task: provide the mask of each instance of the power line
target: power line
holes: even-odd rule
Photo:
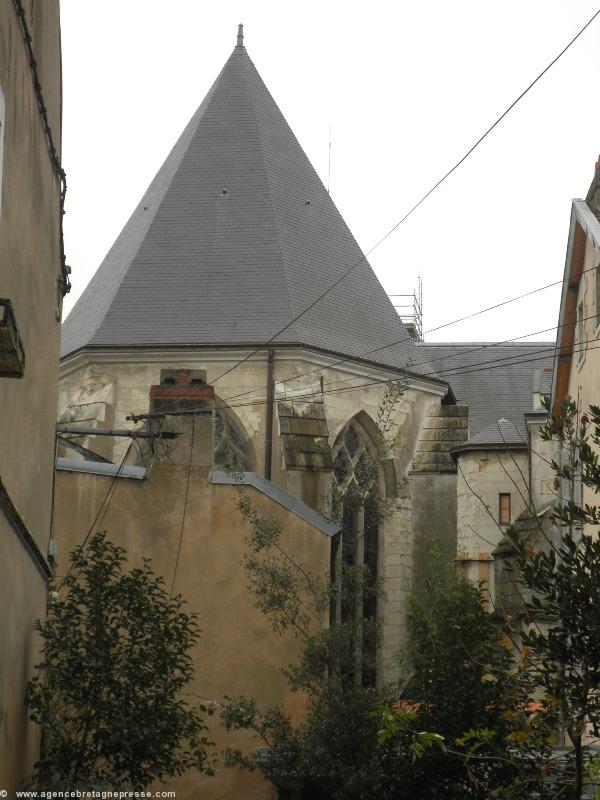
[[[548,332],[558,330],[565,325],[573,323],[563,323],[565,324],[531,332],[499,342],[493,342],[485,343],[469,350],[454,353],[447,356],[440,356],[436,358],[428,358],[408,364],[407,371],[411,372],[415,366],[423,365],[428,366],[436,362],[458,357],[474,352],[511,343],[527,337],[537,335]],[[325,366],[321,365],[305,372],[297,374],[281,380],[276,380],[276,384],[280,385],[284,385],[315,373],[321,372],[325,369],[331,369],[342,364],[355,360],[357,358],[363,358],[368,355],[404,342],[406,340],[402,339],[365,351],[357,356],[350,356],[339,359],[330,363]],[[262,388],[262,385],[228,397],[222,400],[227,403],[233,400],[250,395]],[[523,297],[528,296],[544,289],[561,283],[563,281],[558,281],[506,301],[497,305],[503,305],[520,299]],[[436,377],[437,373],[433,371],[424,375],[416,374],[420,377]],[[491,310],[498,306],[490,306],[492,307],[475,312],[472,316],[483,313],[487,310]],[[142,417],[132,415],[126,419],[136,421]],[[586,272],[595,270],[595,266],[583,271]],[[518,354],[507,358],[517,357],[523,354]],[[446,323],[443,327],[454,323]],[[438,346],[442,346],[445,344],[440,342]],[[586,320],[596,316],[586,317]],[[455,322],[457,322],[468,317],[464,317]]]
[[[499,342],[489,342],[464,351],[458,351],[445,356],[439,356],[435,358],[429,358],[410,363],[407,368],[407,372],[412,372],[414,367],[422,364],[428,366],[434,363],[445,360],[464,356],[470,353],[476,352],[494,347],[500,347],[517,341],[524,338],[556,330],[563,326],[552,326],[551,328],[543,329],[528,333]],[[317,372],[321,372],[325,369],[330,369],[353,360],[350,358],[344,358],[326,365],[314,368],[309,371],[295,375],[282,380],[276,380],[276,385],[287,384]],[[262,386],[222,399],[227,402],[249,395],[263,387]],[[420,377],[436,376],[438,374],[434,371],[423,376],[418,373],[414,373]],[[514,356],[506,356],[506,358],[518,357],[521,353]],[[445,343],[441,343],[437,346],[443,346]]]
[[[64,244],[63,219],[65,212],[65,201],[67,189],[66,173],[62,166],[54,141],[52,131],[49,122],[41,84],[39,78],[36,61],[32,44],[32,37],[29,30],[24,9],[21,0],[13,0],[13,5],[20,25],[25,46],[32,79],[33,86],[52,168],[59,181],[60,191],[59,230],[61,269],[61,275],[59,279],[61,293],[63,297],[69,292],[71,287],[69,277],[70,269],[67,265]]]
[[[98,529],[102,523],[115,493],[118,479],[129,455],[133,443],[133,439],[129,444],[121,461],[117,470],[101,503],[97,513],[84,539],[79,547],[83,549],[97,525]],[[72,562],[60,584],[62,584],[70,574],[73,568],[73,562]]]
[[[292,375],[288,378],[276,381],[279,385],[291,382],[326,369],[330,369],[358,358],[362,359],[369,355],[405,342],[404,338],[368,350],[356,356],[339,359],[325,366],[320,366],[296,375]],[[457,353],[444,357],[422,359],[421,361],[413,362],[409,365],[410,371],[421,364],[428,366],[437,361],[441,361],[445,358],[453,358],[471,352],[516,341],[520,339],[559,329],[565,325],[573,323],[564,323],[564,324],[536,331],[499,342],[491,342],[461,353]],[[564,280],[558,280],[499,303],[485,308],[471,314],[443,324],[426,332],[428,333],[456,324],[464,320],[471,318],[532,295],[536,293],[561,284]],[[228,401],[251,394],[263,387],[257,387],[227,398]],[[582,275],[590,271],[595,271],[597,267],[591,267],[582,271]]]
[[[532,295],[536,293],[563,283],[563,279],[542,286],[512,298],[465,316],[443,324],[426,332],[427,333],[441,329],[471,318]],[[324,369],[329,369],[351,361],[357,358],[361,358],[405,342],[405,338],[365,351],[358,356],[339,359],[324,367],[320,366],[303,373],[291,376],[287,379],[277,381],[278,384],[284,384],[320,371]],[[516,341],[520,339],[559,329],[571,322],[526,334],[499,342],[489,342],[469,351],[453,354],[445,358],[453,358],[470,352]],[[432,358],[410,363],[411,372],[413,367],[423,364],[428,365],[444,359],[444,357]],[[229,400],[250,394],[261,387],[256,388],[227,398]],[[595,266],[582,270],[582,275],[588,272],[597,270]],[[585,317],[586,320],[593,317]]]
[[[517,357],[507,357],[484,362],[474,368],[465,368],[452,373],[453,376],[475,373],[504,367],[536,362],[549,359],[548,355],[540,355],[554,349],[554,346],[535,353],[529,353],[532,357],[512,361]],[[174,412],[164,411],[149,414],[131,415],[127,418],[137,422],[142,419],[165,416],[199,416],[213,414],[216,406],[209,410],[203,407]],[[398,378],[381,379],[335,389],[325,389],[321,394],[326,395],[335,394],[394,383]],[[580,341],[577,346],[571,349],[563,348],[557,350],[554,357],[562,355],[569,355],[586,350],[594,350],[600,348],[600,342],[594,347],[585,346],[591,341],[599,341],[595,339]],[[271,401],[264,398],[259,398],[241,403],[233,404],[225,404],[218,408],[233,409],[279,402],[282,398],[277,398]],[[288,400],[292,401],[309,400],[314,397],[314,392],[298,395]]]
[[[522,99],[569,49],[600,14],[599,8],[588,21],[571,40],[504,111],[467,151],[381,238],[363,255],[323,292],[290,321],[276,332],[267,340],[218,376],[213,382],[214,384],[266,347],[307,313],[340,284],[361,264],[407,220],[437,189],[441,185],[452,175]]]
[[[554,287],[563,283],[563,279],[561,279],[517,296],[498,303],[462,317],[440,325],[425,332],[426,334],[434,332],[480,315],[532,295],[549,288]]]
[[[191,436],[188,466],[187,471],[186,485],[184,499],[181,522],[176,560],[173,575],[169,597],[169,601],[172,599],[176,577],[180,556],[182,544],[184,528],[187,511],[188,499],[194,448],[195,424],[195,417],[192,416]]]
[[[428,366],[437,362],[465,356],[465,355],[494,347],[500,347],[527,337],[558,330],[573,323],[570,322],[531,332],[499,342],[489,342],[467,350],[457,351],[446,356],[439,356],[435,358],[427,358],[410,364],[411,369],[422,364]],[[286,384],[319,371],[332,368],[350,360],[346,358],[331,363],[323,367],[321,366],[280,381],[276,381],[277,385]],[[464,374],[456,371],[476,366],[478,364],[463,365],[448,368],[447,370],[426,373],[420,377],[436,376],[447,373],[454,374]],[[536,353],[553,351],[557,345],[526,353],[520,352],[513,355],[507,355],[494,361],[507,361]],[[231,401],[251,394],[262,387],[255,388],[223,399],[227,404]],[[344,382],[348,379],[342,379],[329,383],[329,386]],[[597,314],[586,317],[581,320],[595,319]],[[435,346],[444,346],[443,342]],[[493,363],[491,361],[480,363]]]

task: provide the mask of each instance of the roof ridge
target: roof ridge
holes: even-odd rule
[[[96,271],[67,316],[61,327],[61,357],[66,354],[71,355],[87,345],[98,332],[109,314],[120,287],[127,275],[130,264],[142,245],[150,229],[175,177],[195,132],[212,100],[218,82],[228,63],[228,59],[190,120],[170,150],[137,204],[115,239]],[[78,308],[84,307],[86,294],[94,292],[95,283],[118,275],[105,304],[99,303],[97,293],[92,308],[97,312],[98,320],[90,325],[90,313],[86,313],[84,321],[87,327],[87,337],[85,342],[77,344],[77,328],[74,329],[76,347],[69,347],[69,323],[77,325]],[[148,222],[132,248],[133,254],[131,258],[123,257],[121,264],[117,264],[114,270],[107,275],[103,274],[103,268],[110,269],[110,258],[119,252],[119,247],[126,246],[132,242],[128,235],[139,220],[141,210],[147,211],[155,189],[157,194],[152,213],[148,217]],[[173,166],[164,187],[160,187],[160,181],[165,179],[165,169],[172,158]]]
[[[269,191],[269,199],[274,226],[276,233],[279,252],[281,260],[281,264],[284,271],[286,291],[290,313],[291,317],[295,314],[291,298],[289,276],[286,267],[286,262],[281,244],[281,234],[273,199],[273,191],[270,177],[266,162],[264,148],[262,133],[256,115],[255,100],[252,88],[249,82],[245,64],[244,73],[244,78],[246,82],[246,86],[251,99],[250,105],[260,147],[265,176]],[[237,45],[242,48],[247,61],[256,69],[244,45]],[[291,329],[296,330],[295,324],[291,323],[287,329],[288,332]]]
[[[359,245],[243,46],[236,45],[211,87],[64,325],[63,358],[85,348],[208,347],[224,345],[254,348],[287,343],[360,360],[368,353],[376,353],[378,366],[395,369],[406,367],[407,359],[415,353],[414,345]],[[381,342],[388,338],[399,343],[382,350]]]

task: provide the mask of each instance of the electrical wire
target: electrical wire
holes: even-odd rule
[[[61,292],[63,298],[70,290],[71,286],[69,276],[71,268],[67,267],[64,243],[63,220],[65,212],[65,201],[67,189],[66,173],[62,166],[54,141],[52,131],[50,126],[42,88],[37,71],[37,64],[32,44],[32,37],[29,30],[24,9],[21,0],[13,0],[13,5],[19,21],[25,46],[38,108],[52,168],[59,181],[60,189],[59,233],[60,245],[61,273],[59,280]]]
[[[458,370],[451,375],[456,376],[486,371],[503,367],[548,360],[549,355],[540,355],[536,353],[531,357],[507,362],[509,357],[485,362],[473,369]],[[166,416],[199,416],[213,414],[213,408],[197,407],[198,408],[172,412],[166,411],[154,412],[147,414],[131,415],[126,418],[135,422],[144,419]],[[344,392],[360,390],[376,386],[384,386],[395,382],[400,378],[396,377],[391,379],[381,379],[335,389],[326,389],[321,393],[324,395],[339,394]],[[230,409],[241,408],[280,402],[281,398],[270,400],[263,397],[240,403],[231,404],[225,403],[220,407]],[[555,357],[561,355],[571,355],[578,352],[595,350],[600,348],[600,342],[595,346],[586,346],[591,341],[599,341],[592,339],[578,343],[579,346],[570,349],[564,348],[556,351]],[[289,401],[297,401],[314,399],[314,392],[296,395]]]
[[[82,550],[96,528],[98,529],[102,523],[115,493],[117,482],[133,445],[133,441],[131,441],[128,446],[116,472],[102,501],[95,517],[84,539],[79,546]],[[73,569],[73,562],[72,562],[61,582],[62,585]]]
[[[190,444],[189,457],[187,472],[186,484],[179,537],[178,547],[169,597],[169,601],[171,601],[173,594],[181,550],[183,537],[184,528],[187,511],[188,500],[192,465],[194,449],[195,423],[195,417],[192,415],[192,420]]]
[[[467,351],[458,352],[451,355],[425,359],[410,363],[410,373],[421,364],[429,366],[435,362],[466,355],[468,353],[514,342],[527,337],[558,330],[574,323],[570,322],[525,334],[499,342],[489,342]],[[313,368],[306,372],[297,374],[275,382],[280,386],[321,371],[325,369],[330,369],[357,359],[362,359],[371,354],[405,343],[407,339],[403,338],[363,352],[357,356],[338,359],[327,365]],[[510,299],[441,325],[426,332],[438,330],[479,315],[502,306],[519,300],[554,286],[560,285],[564,281],[558,280]],[[257,387],[223,399],[228,401],[249,395],[263,387]],[[582,271],[582,275],[588,272],[597,270],[596,265]],[[595,317],[596,315],[584,318],[586,320]],[[435,343],[439,346],[445,345],[443,343]],[[422,344],[427,348],[427,342]]]
[[[410,363],[410,370],[407,371],[413,372],[415,366],[423,365],[428,366],[440,361],[446,361],[454,358],[463,357],[468,354],[488,349],[492,347],[501,347],[508,344],[516,342],[521,339],[540,334],[556,330],[563,326],[553,326],[549,328],[531,332],[499,342],[488,342],[467,350],[457,351],[448,355],[430,358]],[[317,367],[306,372],[291,376],[285,379],[276,381],[277,386],[284,386],[314,373],[333,368],[341,364],[349,362],[351,358],[345,358],[326,365]],[[227,402],[249,395],[263,387],[261,386],[222,399]],[[514,356],[506,356],[506,358],[518,357],[521,353]],[[436,343],[436,346],[442,346],[446,343]],[[333,383],[341,382],[348,379],[341,379]],[[438,375],[434,370],[431,375]],[[450,342],[447,346],[451,346]]]
[[[553,66],[570,48],[600,14],[599,8],[586,23],[568,43],[505,110],[452,167],[396,222],[378,241],[323,292],[290,321],[282,327],[267,340],[213,380],[213,385],[270,344],[313,308],[342,282],[361,264],[366,262],[367,257],[389,238],[466,160],[474,151]]]
[[[441,377],[442,381],[447,377],[453,377],[481,371],[478,367],[490,368],[517,365],[531,361],[548,360],[551,353],[555,353],[556,345],[552,344],[544,347],[537,347],[533,350],[503,356],[499,358],[482,361],[467,365],[458,365],[449,367],[445,369],[418,374],[418,377]],[[348,390],[365,386],[371,386],[380,383],[391,383],[399,379],[397,378],[379,380],[348,387]],[[330,382],[329,387],[342,383],[346,384],[350,379],[345,378]],[[233,404],[228,401],[244,395],[237,395],[226,399],[229,408],[248,404]],[[500,346],[495,343],[490,343],[479,348],[475,348],[466,352],[475,352],[480,349],[486,349],[495,345]],[[591,341],[596,342],[595,338],[577,343],[583,346]],[[264,398],[255,398],[252,402],[253,404],[262,402]],[[330,393],[335,390],[328,388],[323,394]],[[461,356],[466,353],[459,353],[447,357]],[[289,399],[292,400],[297,399],[298,395]],[[310,395],[301,395],[300,397],[314,396]],[[532,358],[523,358],[526,356],[532,356]],[[418,363],[428,364],[428,361]],[[434,360],[444,360],[440,358]]]

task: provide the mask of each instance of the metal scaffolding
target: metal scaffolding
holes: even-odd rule
[[[416,341],[423,341],[423,310],[422,287],[422,281],[420,276],[418,276],[417,289],[411,294],[392,294],[388,295],[398,313],[412,338]]]

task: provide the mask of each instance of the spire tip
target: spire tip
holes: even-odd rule
[[[244,37],[243,30],[243,24],[239,24],[238,27],[237,42],[237,46],[243,46],[243,41]]]

